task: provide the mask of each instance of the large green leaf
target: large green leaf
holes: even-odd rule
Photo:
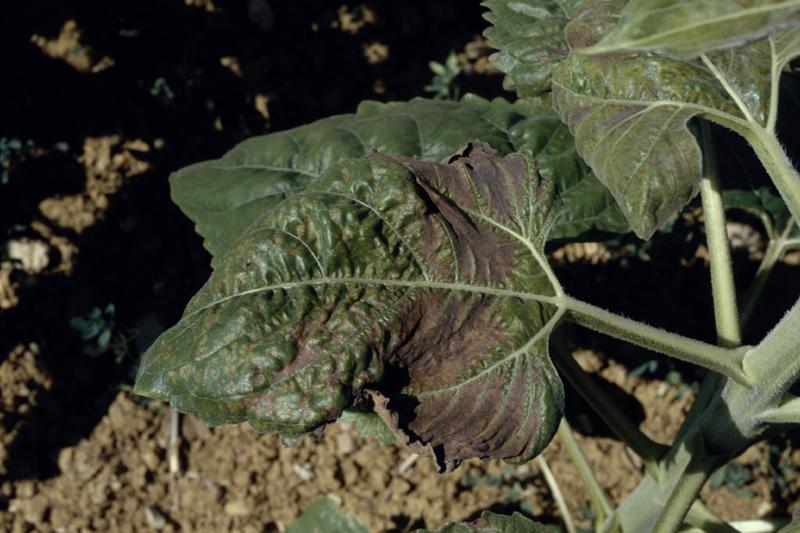
[[[627,51],[651,51],[688,56],[694,56],[721,48],[736,46],[761,38],[779,29],[800,23],[800,0],[631,0],[622,11],[620,23],[595,46],[585,52],[592,53],[603,53]]]
[[[738,49],[724,50],[691,61],[650,54],[614,54],[589,56],[573,52],[558,65],[553,78],[554,105],[575,136],[578,151],[612,193],[638,236],[647,238],[697,193],[702,170],[702,159],[696,140],[687,127],[687,120],[699,115],[743,133],[772,126],[777,106],[775,91],[783,65],[800,52],[798,30],[788,30]],[[573,50],[592,45],[602,38],[613,25],[623,4],[622,0],[588,0],[579,7],[575,18],[566,29],[568,43]]]
[[[344,409],[368,394],[387,400],[379,406],[382,414],[389,410],[408,443],[435,455],[443,468],[451,468],[470,456],[524,461],[536,455],[551,439],[563,410],[563,388],[548,355],[548,336],[562,314],[556,307],[554,279],[542,255],[547,231],[557,215],[552,183],[541,179],[532,161],[517,153],[501,158],[484,143],[474,142],[444,164],[376,154],[335,164],[319,179],[261,215],[219,259],[212,277],[191,301],[179,323],[162,335],[143,357],[134,389],[140,394],[168,400],[179,410],[197,413],[210,424],[249,421],[255,428],[296,438],[338,419]]]
[[[490,58],[492,62],[501,72],[505,72],[504,87],[509,90],[514,90],[522,96],[537,96],[549,91],[552,71],[555,65],[568,54],[568,50],[564,36],[564,27],[572,16],[575,7],[581,0],[486,0],[482,4],[490,10],[483,16],[493,25],[484,32],[491,46],[500,50]]]
[[[558,191],[571,201],[552,233],[553,238],[571,237],[591,229],[618,232],[627,231],[626,223],[609,194],[605,192],[576,154],[572,137],[553,112],[537,102],[519,102],[512,104],[499,99],[490,102],[476,97],[469,97],[460,102],[446,102],[421,99],[387,104],[368,102],[362,104],[355,115],[340,115],[287,131],[270,134],[245,141],[219,159],[187,167],[171,176],[172,198],[193,221],[212,255],[217,256],[232,246],[255,220],[293,194],[306,189],[338,161],[361,157],[374,150],[391,156],[415,156],[432,161],[440,161],[461,149],[470,141],[481,139],[502,154],[521,152],[532,157],[543,175],[554,182]]]
[[[472,522],[466,523],[457,523],[451,524],[435,532],[427,530],[420,530],[416,533],[548,533],[550,530],[545,526],[539,523],[535,522],[516,512],[510,516],[497,514],[485,510],[478,519]]]
[[[329,497],[322,497],[309,505],[301,515],[286,529],[287,533],[369,533],[365,524],[356,516],[351,514],[346,516],[342,515],[336,502]]]

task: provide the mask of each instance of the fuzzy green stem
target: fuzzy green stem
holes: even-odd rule
[[[556,480],[544,456],[540,455],[538,458],[539,465],[546,482],[561,513],[565,528],[568,533],[575,533],[576,531],[573,521],[565,500]]]
[[[748,348],[727,349],[685,337],[623,317],[587,303],[564,296],[563,303],[568,312],[568,316],[575,322],[596,331],[672,357],[686,361],[720,373],[746,386],[750,386],[750,380],[742,368],[742,361]]]
[[[718,341],[719,346],[731,348],[741,345],[741,337],[734,279],[729,244],[726,229],[726,218],[718,176],[718,167],[709,125],[706,121],[700,123],[704,166],[701,182],[701,194],[710,261],[711,281]]]
[[[752,284],[748,290],[744,298],[744,304],[740,320],[743,329],[745,328],[751,318],[756,306],[770,276],[773,271],[774,267],[787,251],[792,249],[794,241],[788,238],[794,228],[794,224],[790,221],[780,235],[771,238]]]
[[[759,396],[762,402],[776,401],[800,378],[800,347],[798,346],[797,333],[800,329],[800,299],[761,342],[747,353],[742,365],[759,385]]]
[[[699,493],[709,476],[710,472],[703,468],[698,468],[694,459],[675,485],[653,529],[653,533],[673,533],[679,529],[685,518],[692,504],[696,500]]]
[[[800,175],[792,164],[779,142],[774,132],[754,126],[742,132],[767,171],[789,209],[796,222],[800,220]]]
[[[737,533],[737,529],[713,515],[702,503],[699,499],[694,501],[686,516],[686,522],[694,526],[701,528],[701,531],[705,533]]]
[[[566,348],[558,343],[553,343],[553,349],[554,361],[559,370],[619,438],[641,458],[647,472],[655,478],[658,474],[657,460],[665,454],[668,448],[653,441],[641,432],[628,417],[626,413],[619,408],[618,404],[611,399],[573,358]]]
[[[777,241],[771,240],[768,245],[763,258],[759,266],[752,284],[745,295],[743,299],[744,304],[740,318],[741,328],[746,328],[775,265],[779,260],[783,252],[781,244]]]
[[[598,482],[591,467],[588,463],[566,419],[562,419],[558,429],[558,434],[565,446],[568,454],[575,465],[589,494],[590,498],[595,506],[598,516],[598,521],[602,523],[606,518],[612,514],[613,509],[604,491]]]

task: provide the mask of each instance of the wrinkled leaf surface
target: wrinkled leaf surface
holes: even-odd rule
[[[499,99],[490,102],[476,97],[469,97],[460,102],[446,102],[422,99],[386,104],[367,102],[361,104],[356,114],[331,117],[308,125],[247,140],[217,160],[192,165],[174,174],[170,179],[173,199],[196,224],[197,231],[205,238],[205,247],[216,257],[236,243],[249,226],[264,213],[274,208],[290,196],[311,186],[334,164],[349,159],[362,157],[372,151],[394,156],[414,156],[437,162],[464,148],[471,140],[480,139],[502,154],[521,152],[533,158],[543,176],[555,183],[559,193],[570,200],[552,232],[553,238],[569,238],[591,229],[613,232],[627,232],[627,224],[610,196],[577,156],[571,135],[552,111],[538,103],[519,102],[512,104]]]
[[[257,430],[276,431],[291,440],[333,422],[368,390],[387,398],[399,428],[415,445],[427,447],[445,469],[469,457],[527,460],[540,452],[553,436],[563,408],[563,388],[548,355],[548,334],[560,318],[553,300],[554,290],[542,252],[546,233],[556,217],[553,185],[540,177],[530,159],[518,154],[500,157],[486,144],[475,142],[445,164],[379,154],[340,162],[303,190],[292,195],[257,219],[237,242],[220,256],[211,278],[189,304],[181,321],[161,336],[143,357],[136,381],[137,393],[169,400],[178,410],[197,413],[211,425],[249,421]]]
[[[499,51],[490,58],[492,62],[500,71],[505,73],[504,86],[507,90],[515,91],[521,96],[536,96],[549,92],[552,71],[556,64],[567,55],[568,50],[564,36],[564,28],[572,16],[575,7],[581,0],[487,0],[482,4],[490,10],[483,17],[493,25],[484,32],[490,44]]]

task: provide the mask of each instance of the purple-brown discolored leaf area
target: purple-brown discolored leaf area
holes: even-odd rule
[[[376,410],[413,450],[435,456],[444,470],[472,457],[526,460],[538,454],[551,439],[563,411],[563,387],[548,356],[548,337],[559,318],[541,249],[553,217],[553,189],[521,154],[500,157],[487,145],[477,141],[442,164],[377,154],[338,163],[310,188],[287,199],[253,224],[237,244],[220,256],[213,276],[189,304],[181,322],[161,336],[143,358],[135,386],[138,393],[170,400],[179,410],[194,412],[214,424],[248,421],[258,430],[277,431],[291,440],[336,420],[347,406],[373,399]]]

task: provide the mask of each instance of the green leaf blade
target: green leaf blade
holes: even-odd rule
[[[595,46],[586,50],[586,53],[609,53],[639,51],[648,51],[690,57],[720,49],[738,46],[760,39],[775,31],[800,24],[800,0],[631,0],[621,12],[621,18],[617,27]]]
[[[195,412],[212,424],[248,421],[258,430],[277,431],[291,440],[334,421],[366,391],[386,395],[401,430],[437,452],[442,468],[449,469],[468,457],[497,457],[522,461],[538,453],[552,437],[563,410],[563,388],[547,354],[547,337],[558,320],[556,292],[541,250],[554,215],[553,185],[541,180],[530,162],[520,154],[500,158],[487,145],[475,142],[445,164],[379,154],[340,162],[306,190],[290,197],[257,220],[234,246],[221,255],[211,279],[190,303],[181,322],[161,336],[143,358],[135,388],[138,393],[170,400],[179,410]]]
[[[568,52],[564,36],[564,28],[580,0],[487,0],[482,4],[490,10],[483,17],[493,25],[484,32],[491,46],[500,50],[490,58],[492,62],[500,71],[505,73],[504,88],[515,91],[522,97],[538,96],[549,91],[552,71],[557,64]]]
[[[700,106],[731,108],[717,93],[707,90],[701,73],[684,65],[657,60],[645,61],[636,57],[600,59],[572,55],[557,70],[554,82],[554,105],[575,135],[578,152],[596,172],[598,177],[611,192],[634,230],[640,237],[647,238],[697,194],[702,170],[702,158],[697,142],[687,127],[687,121],[697,113]],[[697,90],[685,82],[690,75],[697,79]],[[650,75],[649,79],[642,76],[642,72],[659,73]],[[633,79],[643,83],[629,83]]]
[[[384,104],[373,102],[362,103],[356,114],[336,116],[284,132],[270,134],[245,141],[219,159],[193,165],[173,174],[170,181],[173,200],[194,222],[212,256],[212,266],[217,267],[216,257],[235,244],[258,217],[319,180],[327,168],[347,159],[360,158],[373,150],[391,156],[417,156],[430,161],[442,161],[476,139],[481,139],[503,155],[514,152],[524,153],[534,159],[544,175],[555,183],[560,192],[577,187],[593,193],[573,201],[577,216],[565,212],[553,234],[567,239],[593,229],[614,232],[628,231],[610,195],[592,184],[597,179],[579,162],[571,136],[552,111],[538,102],[509,103],[500,99],[489,101],[469,95],[459,102],[447,102],[422,99]]]

